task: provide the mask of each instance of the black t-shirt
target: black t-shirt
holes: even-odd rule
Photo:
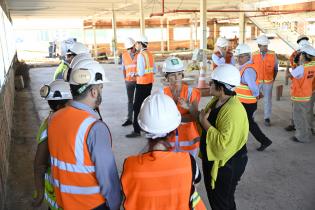
[[[214,127],[217,119],[218,114],[220,110],[223,106],[229,99],[220,106],[216,108],[216,103],[217,105],[218,100],[213,103],[210,108],[211,108],[211,111],[208,118],[209,123]],[[200,150],[203,159],[207,160],[206,142],[206,138],[207,132],[205,129],[202,129],[202,134],[200,138]]]

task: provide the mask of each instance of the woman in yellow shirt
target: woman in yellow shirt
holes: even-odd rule
[[[210,86],[210,95],[214,97],[207,105],[205,109],[200,112],[199,117],[199,121],[202,128],[200,147],[205,184],[209,201],[212,209],[217,210],[236,209],[234,198],[235,189],[245,169],[247,162],[247,152],[246,145],[249,129],[248,121],[245,109],[237,98],[234,90],[240,83],[240,71],[230,64],[225,64],[216,68],[212,75],[212,79],[209,84]]]

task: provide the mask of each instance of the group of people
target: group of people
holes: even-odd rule
[[[257,108],[257,100],[263,98],[264,108],[264,122],[265,126],[271,126],[272,94],[273,84],[277,75],[278,69],[278,64],[277,57],[274,51],[269,50],[268,46],[270,42],[266,35],[260,35],[256,40],[259,50],[253,53],[248,44],[239,44],[236,48],[234,54],[235,59],[233,59],[232,52],[228,50],[228,42],[225,38],[219,37],[216,43],[216,47],[212,55],[213,67],[227,63],[237,66],[241,74],[241,84],[236,91],[247,112],[250,126],[250,131],[253,135],[262,145],[256,150],[263,151],[273,142],[267,137],[263,133],[255,122],[253,116],[254,113]],[[291,124],[284,129],[287,131],[295,131],[295,135],[291,139],[296,142],[310,142],[315,130],[312,128],[313,116],[313,110],[315,98],[315,84],[314,73],[315,69],[314,62],[315,52],[307,36],[302,35],[297,38],[298,49],[290,57],[290,68],[287,68],[287,77],[291,78],[292,82],[291,87],[292,115]]]
[[[257,100],[265,97],[265,125],[270,126],[272,84],[277,74],[277,60],[274,52],[268,50],[269,39],[263,35],[256,39],[261,52],[253,53],[248,45],[242,43],[236,47],[234,57],[227,53],[227,40],[219,37],[213,57],[216,66],[211,74],[209,94],[213,96],[205,108],[198,111],[200,92],[184,83],[184,64],[179,58],[172,56],[166,59],[163,65],[165,76],[165,86],[161,90],[150,94],[154,80],[155,66],[152,54],[147,50],[148,40],[144,35],[135,41],[129,37],[125,44],[126,51],[122,54],[122,65],[128,97],[128,116],[122,127],[133,124],[134,130],[125,137],[132,138],[141,136],[142,131],[147,139],[146,151],[126,158],[120,179],[117,169],[113,152],[111,148],[112,137],[108,127],[102,119],[99,109],[102,99],[103,84],[107,81],[104,70],[100,64],[92,59],[90,54],[84,50],[84,44],[77,51],[75,45],[70,48],[67,55],[69,66],[60,72],[58,78],[49,85],[43,86],[40,91],[41,96],[47,100],[51,111],[40,127],[37,137],[38,145],[34,165],[36,195],[33,204],[39,206],[44,198],[48,203],[50,209],[119,209],[122,202],[125,209],[191,209],[202,210],[206,208],[195,186],[201,181],[201,174],[195,159],[198,154],[201,159],[205,186],[209,203],[212,209],[236,209],[234,194],[238,183],[245,170],[248,158],[246,144],[250,131],[261,144],[257,151],[263,151],[273,142],[264,135],[252,116],[257,108]],[[305,133],[300,127],[309,123],[309,118],[301,123],[303,115],[296,114],[307,107],[312,97],[315,65],[312,60],[315,55],[315,50],[309,45],[303,45],[297,54],[300,54],[297,67],[291,71],[292,79],[292,98],[297,100],[293,102],[295,128],[297,141],[307,141]]]

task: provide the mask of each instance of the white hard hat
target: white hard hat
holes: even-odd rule
[[[163,134],[168,133],[176,129],[179,125],[181,121],[181,115],[177,108],[176,104],[172,98],[160,92],[156,92],[151,95],[145,99],[141,107],[140,112],[138,116],[138,122],[141,128],[146,132],[153,134]]]
[[[228,40],[222,37],[219,37],[217,40],[215,45],[219,47],[222,47],[223,48],[228,46]]]
[[[146,36],[142,35],[138,37],[136,41],[139,42],[146,43],[147,45],[148,41],[148,40]]]
[[[297,42],[299,45],[300,41],[304,40],[308,41],[309,39],[310,38],[305,35],[300,35],[299,37],[298,35]]]
[[[240,73],[238,69],[234,66],[230,64],[223,64],[214,69],[213,73],[211,75],[212,79],[228,85],[233,86],[233,87],[229,88],[230,87],[226,87],[231,90],[234,90],[234,87],[238,86],[240,85]]]
[[[64,81],[65,80],[56,79],[58,80],[55,80],[48,85],[44,85],[40,90],[40,95],[47,100],[61,100],[72,99],[72,95],[70,89],[69,83]]]
[[[239,44],[236,48],[234,54],[237,56],[243,54],[251,54],[251,49],[249,45],[245,44]]]
[[[91,54],[87,53],[82,53],[84,54],[79,54],[73,58],[69,66],[71,68],[72,68],[78,64],[78,62],[82,61],[83,60],[93,60],[93,57],[92,59]]]
[[[135,44],[135,42],[132,38],[128,37],[125,42],[124,45],[126,49],[128,49],[134,46]]]
[[[315,56],[315,49],[310,45],[306,45],[302,47],[301,52],[304,52],[309,55],[314,56]]]
[[[312,44],[308,42],[310,41],[308,41],[304,39],[304,40],[299,41],[297,50],[301,50],[303,47],[307,45],[311,45]]]
[[[89,52],[89,50],[83,43],[79,42],[75,42],[69,49],[67,53],[68,54],[69,54],[73,53],[77,55],[80,54],[88,54]]]
[[[270,42],[267,36],[263,34],[263,35],[258,36],[256,40],[256,43],[260,45],[268,45]]]
[[[77,62],[73,65],[71,65],[71,70],[68,80],[69,78],[69,83],[75,85],[86,85],[101,84],[107,81],[103,67],[97,62],[91,59],[82,59]]]
[[[163,64],[163,72],[167,73],[171,73],[184,71],[184,65],[182,61],[178,58],[174,56],[170,56],[172,57],[168,57]]]

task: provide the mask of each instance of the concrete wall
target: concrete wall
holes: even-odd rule
[[[12,67],[11,67],[7,76],[7,80],[1,90],[0,95],[0,152],[0,209],[4,209],[5,196],[5,192],[7,180],[9,165],[9,156],[11,140],[11,133],[13,117],[14,97],[15,92],[14,83],[14,71]]]

